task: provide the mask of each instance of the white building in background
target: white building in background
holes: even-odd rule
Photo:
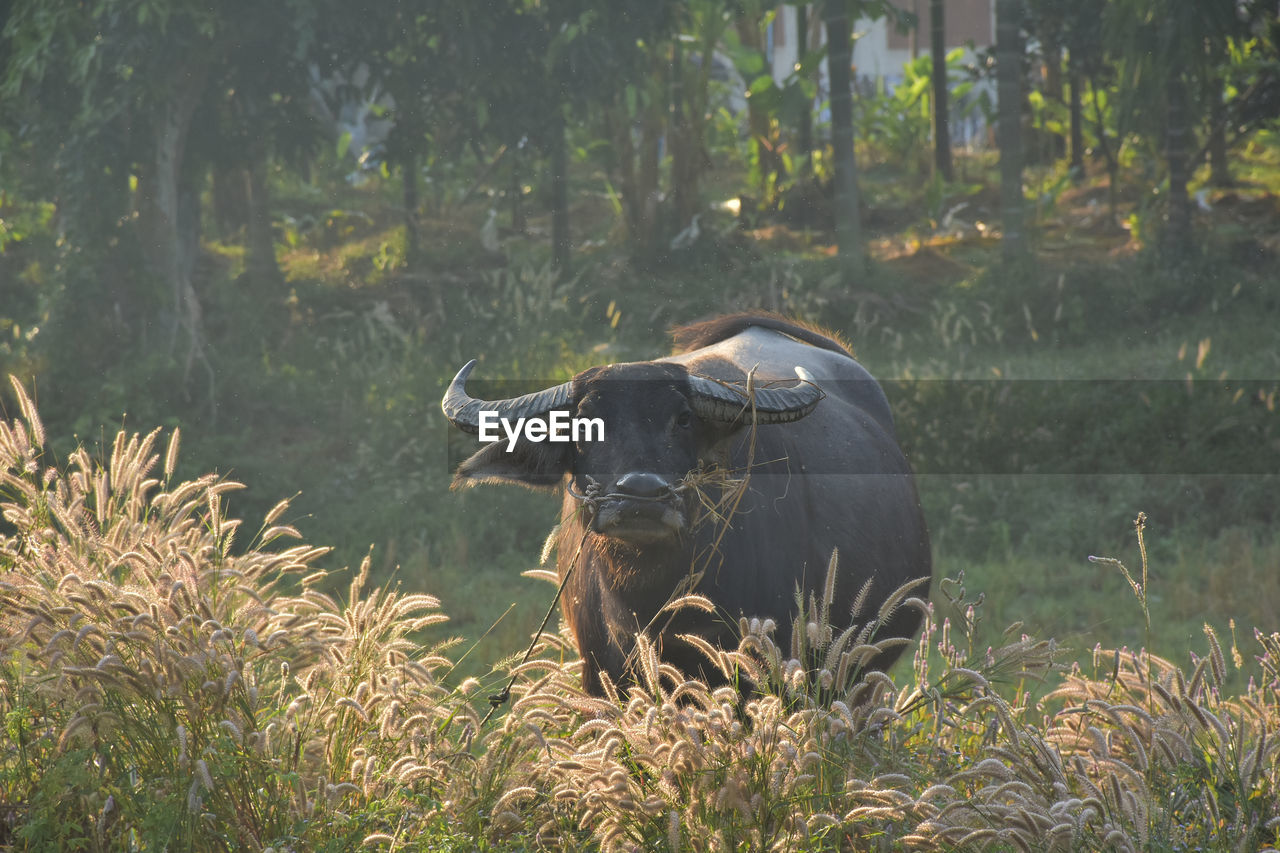
[[[903,67],[915,57],[930,55],[930,29],[929,0],[893,0],[896,7],[915,14],[919,25],[915,31],[903,34],[885,19],[874,20],[860,19],[853,24],[855,39],[852,51],[853,72],[857,81],[868,86],[882,80],[891,88],[904,80]],[[994,0],[945,0],[945,43],[948,50],[971,45],[981,52],[995,43],[995,19]],[[792,74],[798,59],[795,5],[780,6],[769,33],[773,78],[781,84]],[[961,144],[971,144],[985,136],[986,130],[980,115],[959,121],[953,108],[952,140]],[[811,48],[825,43],[820,4],[806,4],[808,8],[808,36],[806,42]],[[825,101],[828,89],[825,59],[820,72],[819,101]],[[975,59],[970,52],[965,61]],[[994,101],[994,86],[989,93]]]

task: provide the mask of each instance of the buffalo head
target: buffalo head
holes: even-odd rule
[[[494,412],[509,423],[546,418],[555,410],[604,425],[602,438],[569,442],[493,441],[463,463],[455,474],[455,486],[479,482],[510,482],[533,487],[558,485],[568,474],[567,492],[579,501],[592,532],[630,546],[656,545],[677,539],[687,532],[691,513],[682,480],[713,455],[717,445],[744,423],[771,424],[795,421],[812,412],[824,395],[801,366],[794,369],[800,380],[782,387],[747,388],[688,371],[682,364],[657,362],[624,363],[589,369],[560,385],[511,399],[487,401],[470,398],[464,387],[475,364],[474,359],[460,370],[446,392],[441,406],[450,422],[467,432],[479,433],[483,412]]]

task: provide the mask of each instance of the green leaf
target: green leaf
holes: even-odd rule
[[[737,58],[738,70],[745,78],[752,78],[764,72],[765,61],[763,55],[755,51],[747,51]]]
[[[807,51],[799,60],[799,69],[795,72],[802,76],[808,77],[816,72],[826,57],[827,53],[826,44],[821,47]]]
[[[762,76],[755,79],[748,88],[748,97],[757,97],[766,94],[769,90],[777,88],[775,81],[769,76]]]
[[[771,76],[766,75],[756,78],[748,89],[747,95],[754,109],[770,114],[775,114],[782,103],[782,91],[777,85]]]

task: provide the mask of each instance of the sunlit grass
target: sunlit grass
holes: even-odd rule
[[[207,241],[202,242],[202,248],[207,252],[221,259],[227,266],[225,274],[228,279],[235,279],[244,273],[247,256],[247,248],[243,245],[218,241]]]
[[[383,282],[386,276],[404,267],[404,232],[402,227],[390,227],[360,236],[349,236],[341,227],[334,239],[340,241],[332,248],[327,250],[313,245],[311,241],[299,241],[296,246],[284,246],[279,249],[280,266],[288,281],[319,282],[331,287],[357,287],[375,286]]]
[[[10,530],[0,538],[0,705],[7,737],[0,745],[3,836],[33,849],[493,849],[548,850],[1234,849],[1280,844],[1280,633],[1203,629],[1199,637],[1158,656],[1148,650],[1095,648],[1082,665],[1065,666],[1059,644],[1030,637],[1028,622],[994,634],[980,630],[988,610],[971,579],[942,581],[935,606],[900,591],[875,616],[883,624],[897,606],[921,610],[926,620],[914,654],[892,677],[862,669],[884,647],[873,627],[841,634],[827,620],[833,601],[804,602],[795,637],[777,637],[770,621],[742,619],[739,648],[706,652],[727,677],[757,689],[709,688],[662,663],[652,642],[639,638],[636,684],[607,686],[603,699],[582,694],[572,644],[553,632],[516,671],[512,703],[483,725],[481,684],[448,675],[459,650],[425,647],[415,638],[445,617],[435,597],[373,586],[367,560],[356,572],[341,571],[345,595],[319,592],[327,550],[298,543],[281,501],[252,535],[224,512],[224,497],[237,485],[213,476],[177,482],[178,434],[119,435],[106,462],[79,451],[63,468],[46,466],[43,427],[25,390],[15,383],[20,418],[0,424],[0,506]],[[1148,594],[1162,591],[1160,558],[1152,554]],[[1229,571],[1255,560],[1242,545]]]

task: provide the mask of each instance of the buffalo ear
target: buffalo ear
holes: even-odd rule
[[[500,440],[488,444],[461,464],[454,476],[452,488],[466,487],[482,483],[509,483],[534,488],[550,488],[559,484],[570,466],[569,444],[558,442],[534,442],[519,440],[511,451],[507,451],[508,442]]]

